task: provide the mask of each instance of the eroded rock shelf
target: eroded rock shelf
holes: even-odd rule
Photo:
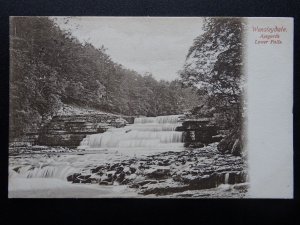
[[[106,114],[102,114],[76,115],[70,115],[56,116],[40,130],[39,135],[37,140],[37,144],[41,145],[54,146],[64,146],[73,147],[78,146],[83,139],[86,135],[98,133],[102,133],[111,127],[120,127],[124,126],[128,123],[133,123],[135,117]]]
[[[103,164],[80,173],[73,174],[68,177],[68,181],[75,183],[97,183],[100,185],[111,185],[115,184],[122,185],[127,185],[130,187],[138,189],[139,193],[145,195],[153,194],[158,195],[164,195],[192,190],[198,190],[215,188],[223,184],[238,184],[248,182],[247,171],[247,167],[242,158],[227,154],[223,155],[218,153],[216,149],[216,143],[200,149],[190,149],[180,152],[167,152],[142,158],[133,158],[119,162]],[[247,191],[247,185],[239,190],[243,193]]]

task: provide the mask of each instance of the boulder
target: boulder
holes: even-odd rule
[[[157,167],[159,168],[150,169],[146,171],[145,172],[146,177],[154,179],[164,179],[169,177],[170,175],[170,168],[164,167]]]
[[[122,172],[117,176],[116,181],[119,183],[123,182],[123,179],[124,181],[126,174],[125,176],[125,172]]]
[[[160,166],[169,166],[170,164],[170,160],[162,160],[164,161],[159,161],[158,164]]]
[[[102,165],[95,168],[92,168],[91,171],[93,173],[98,173],[102,171],[102,170],[106,167]]]
[[[79,173],[74,173],[76,174],[70,175],[67,177],[67,181],[74,183],[97,183],[98,181],[99,180],[93,177],[90,176],[92,175],[83,175]]]
[[[75,173],[71,175],[70,174],[67,178],[67,181],[75,183],[79,183],[80,181],[80,180],[76,178],[82,174],[78,173]]]
[[[132,174],[136,172],[138,170],[136,168],[132,167],[128,168],[130,169],[130,171]]]

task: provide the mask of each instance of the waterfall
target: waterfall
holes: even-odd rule
[[[182,139],[182,132],[175,131],[176,127],[180,126],[181,124],[179,121],[181,115],[172,115],[170,116],[147,117],[135,118],[134,124],[121,128],[112,128],[103,133],[98,134],[88,135],[81,143],[79,148],[83,149],[108,148],[116,148],[120,149],[125,148],[167,148],[172,146],[170,150],[175,146],[183,146]]]
[[[223,183],[228,184],[229,177],[229,173],[226,173],[225,176],[225,182]]]
[[[135,124],[149,124],[147,123],[156,124],[178,124],[178,121],[181,115],[171,115],[169,116],[163,116],[151,117],[147,117],[135,118],[134,123]]]
[[[104,133],[89,135],[83,140],[78,148],[90,150],[96,150],[96,154],[92,151],[87,154],[81,156],[77,155],[60,155],[49,157],[42,155],[36,155],[32,157],[16,159],[10,163],[15,165],[9,167],[9,178],[56,178],[66,180],[69,175],[80,172],[86,169],[89,170],[90,165],[94,165],[107,160],[120,159],[129,156],[134,156],[146,154],[152,154],[165,151],[180,151],[183,149],[182,136],[182,132],[175,131],[176,127],[181,126],[181,123],[179,122],[180,116],[176,115],[170,116],[149,117],[141,118],[136,118],[133,124],[127,126],[122,128],[112,128]],[[108,150],[112,150],[108,155]],[[104,149],[106,151],[97,151]],[[118,150],[117,155],[115,150]]]
[[[65,180],[68,176],[77,172],[79,170],[71,166],[65,165],[49,165],[37,167],[34,167],[30,165],[28,166],[21,167],[16,173],[13,169],[9,171],[9,176],[12,178],[16,177],[23,178],[57,178]]]

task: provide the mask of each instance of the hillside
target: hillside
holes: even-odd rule
[[[105,112],[133,116],[139,115],[148,116],[175,114],[180,113],[184,110],[197,105],[199,98],[194,88],[183,88],[181,83],[177,80],[170,82],[155,80],[150,73],[142,75],[113,61],[105,51],[104,46],[98,49],[88,43],[80,43],[70,32],[61,30],[54,21],[46,17],[13,17],[10,22],[10,137],[16,137],[28,132],[35,132],[46,122],[63,109],[63,105],[72,105],[79,108],[98,110]]]

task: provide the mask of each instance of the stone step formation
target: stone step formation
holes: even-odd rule
[[[88,135],[105,133],[108,129],[113,127],[120,128],[134,123],[136,117],[130,116],[117,115],[106,113],[89,113],[91,114],[67,115],[63,115],[55,116],[46,124],[40,129],[38,133],[32,134],[27,134],[20,139],[14,141],[12,145],[16,146],[21,145],[34,145],[57,146],[61,146],[75,148],[79,146],[81,142]],[[208,144],[220,141],[224,136],[219,134],[218,128],[211,122],[211,118],[191,119],[186,118],[183,114],[177,118],[179,123],[175,130],[182,132],[182,141],[185,147],[198,148],[204,147]],[[148,117],[137,118],[138,124],[142,122],[150,122]],[[164,122],[165,117],[163,115],[160,119]]]
[[[87,115],[72,115],[54,116],[51,121],[41,128],[37,141],[37,145],[60,146],[77,147],[80,143],[87,135],[91,134],[102,133],[111,127],[120,127],[124,126],[129,123],[133,123],[134,117],[109,114],[91,114]]]

